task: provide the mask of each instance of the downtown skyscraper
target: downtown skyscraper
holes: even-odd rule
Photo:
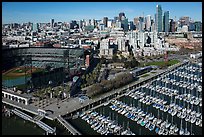
[[[155,20],[156,24],[155,22],[156,28],[157,33],[158,32],[162,32],[162,10],[161,5],[157,5],[156,8],[156,16]]]
[[[151,25],[151,15],[147,15],[146,20],[145,18],[146,30],[150,31]]]
[[[122,13],[119,13],[119,21],[121,21],[123,16],[125,17],[125,13],[124,12],[120,12]]]
[[[51,28],[55,27],[54,26],[54,19],[51,19],[50,24]]]
[[[163,20],[163,30],[164,32],[168,32],[169,30],[169,11],[165,11],[164,13]]]

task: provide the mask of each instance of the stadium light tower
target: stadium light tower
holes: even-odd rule
[[[164,59],[165,65],[169,64],[168,63],[168,52],[169,51],[165,50]]]
[[[65,68],[66,64],[68,65],[67,68],[68,75],[70,75],[70,71],[69,62],[69,52],[70,52],[68,48],[67,50],[64,54],[64,66]]]
[[[27,87],[26,82],[27,81],[26,77],[27,79],[26,74],[27,74],[26,71],[26,58],[24,56],[22,59],[24,68],[24,72],[25,84],[25,91],[27,91]]]

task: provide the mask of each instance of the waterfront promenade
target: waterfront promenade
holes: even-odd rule
[[[69,133],[70,131],[72,135],[81,135],[81,133],[79,132],[70,124],[64,119],[60,116],[58,116],[57,119],[65,128],[69,130]]]
[[[79,112],[84,111],[97,106],[106,102],[111,99],[116,98],[123,95],[124,94],[130,89],[132,89],[138,87],[155,79],[161,75],[167,73],[177,67],[183,64],[184,63],[180,63],[170,67],[166,70],[157,70],[156,69],[157,73],[150,74],[149,76],[141,78],[140,79],[120,88],[115,90],[113,90],[92,99],[88,99],[83,102],[84,103],[80,102],[78,97],[73,98],[69,98],[62,100],[57,100],[52,99],[51,103],[46,105],[42,107],[39,108],[44,110],[45,111],[51,111],[54,113],[47,113],[44,117],[51,120],[55,120],[58,119],[58,121],[61,116],[70,117],[74,115],[79,114]],[[33,114],[38,115],[39,113],[38,111],[39,107],[37,105],[36,107],[36,103],[37,102],[26,105],[6,98],[2,98],[2,102],[4,103],[20,109],[24,110]],[[80,134],[73,127],[67,126],[69,123],[64,126],[73,134]],[[64,121],[63,118],[59,120]]]
[[[142,78],[118,89],[116,89],[101,95],[92,99],[85,100],[83,103],[80,102],[78,97],[73,98],[69,98],[62,100],[56,101],[58,100],[53,101],[53,102],[46,105],[40,108],[41,109],[51,111],[53,111],[53,113],[50,113],[45,116],[47,118],[51,120],[52,120],[56,119],[60,114],[61,116],[75,112],[80,109],[86,109],[91,108],[95,106],[103,103],[112,98],[114,98],[125,93],[129,88],[135,88],[140,86],[150,81],[163,74],[168,72],[181,64],[180,63],[170,67],[166,70],[157,70],[157,73],[152,74],[146,77]],[[7,104],[18,108],[23,110],[27,111],[36,115],[38,115],[38,111],[39,107],[35,105],[37,102],[26,105],[19,103],[15,101],[4,98],[2,98],[2,102]]]

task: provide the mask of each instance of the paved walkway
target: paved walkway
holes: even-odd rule
[[[55,99],[51,99],[51,101],[47,103],[46,102],[39,108],[42,108],[44,110],[52,110],[54,113],[48,115],[47,117],[51,117],[49,118],[53,119],[57,118],[60,115],[64,115],[77,110],[95,102],[100,101],[101,99],[109,97],[109,96],[127,89],[128,88],[144,81],[153,77],[157,75],[165,72],[170,70],[176,66],[179,66],[180,63],[171,67],[166,70],[157,70],[158,73],[153,73],[150,75],[146,77],[140,78],[140,79],[129,84],[118,89],[113,90],[103,94],[98,97],[94,97],[96,98],[86,100],[82,103],[80,102],[78,97],[74,98],[71,98],[58,101]],[[15,105],[22,109],[28,110],[37,113],[39,106],[35,104],[37,103],[27,105],[21,104],[17,102],[7,99],[3,98],[2,101],[5,101]]]
[[[72,133],[72,135],[80,135],[82,134],[78,131],[70,124],[60,116],[58,116],[57,119],[64,127]]]

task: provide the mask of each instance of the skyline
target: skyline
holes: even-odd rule
[[[2,2],[2,24],[13,23],[23,23],[28,22],[43,23],[50,22],[50,19],[54,19],[57,23],[59,21],[64,22],[68,22],[72,20],[93,19],[101,20],[103,17],[107,17],[112,20],[116,15],[117,17],[120,12],[124,12],[129,21],[133,21],[135,17],[151,15],[151,18],[154,18],[154,14],[156,13],[156,5],[160,4],[162,8],[163,13],[168,10],[170,18],[174,19],[178,19],[182,16],[189,16],[192,20],[197,21],[202,21],[202,2]]]

